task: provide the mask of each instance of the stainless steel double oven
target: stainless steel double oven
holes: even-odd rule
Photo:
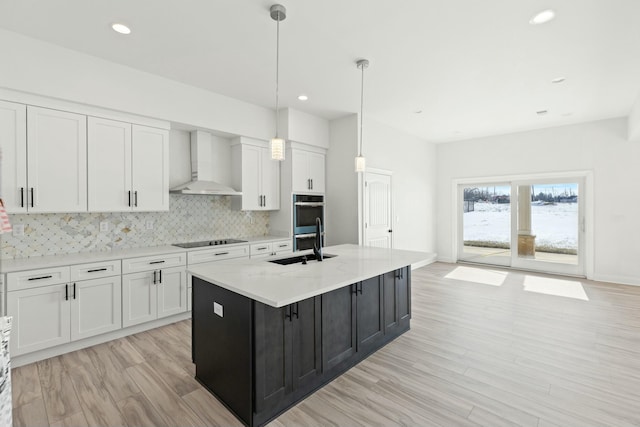
[[[324,216],[325,206],[323,195],[311,195],[295,194],[293,197],[293,217],[294,251],[298,251],[313,248],[316,236],[316,218],[320,218],[322,226],[321,230],[323,247],[325,234],[324,231],[325,220]]]

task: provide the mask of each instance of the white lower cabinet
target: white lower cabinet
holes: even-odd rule
[[[289,239],[284,240],[262,243],[258,243],[250,245],[250,258],[265,258],[270,256],[283,254],[292,252],[292,241]]]
[[[127,274],[122,275],[122,319],[124,328],[182,312],[187,311],[187,293],[186,274],[184,266]]]
[[[13,317],[13,327],[10,343],[12,357],[70,342],[71,338],[70,319],[71,309],[69,299],[69,283],[12,291],[7,293],[7,314]]]
[[[121,276],[117,276],[80,281],[73,283],[71,303],[71,341],[85,338],[120,329],[122,325],[122,305],[121,301],[122,287],[122,281]]]
[[[70,267],[60,267],[53,269],[34,270],[25,272],[9,273],[7,300],[7,313],[13,317],[13,330],[11,344],[11,355],[19,355],[43,349],[116,330],[121,328],[121,275],[71,282],[66,281],[70,275]],[[57,277],[65,279],[65,283],[48,284]],[[107,268],[97,264],[98,268]]]

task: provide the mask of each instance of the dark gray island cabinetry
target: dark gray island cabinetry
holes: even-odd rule
[[[409,329],[411,264],[422,259],[409,257],[407,264],[397,259],[385,266],[394,269],[384,272],[371,268],[375,276],[363,278],[362,263],[357,274],[347,272],[342,267],[347,259],[330,263],[342,257],[339,252],[336,258],[302,267],[275,267],[252,264],[243,266],[248,270],[242,273],[256,281],[256,288],[266,293],[265,287],[273,287],[274,294],[290,286],[293,297],[284,299],[278,297],[268,301],[268,295],[232,284],[229,274],[234,269],[242,269],[242,265],[229,263],[226,270],[192,270],[193,278],[193,352],[197,379],[244,423],[249,426],[263,425]],[[331,278],[309,278],[342,269],[345,276],[360,279],[349,284],[337,283],[333,286],[326,286]],[[299,280],[324,282],[316,288],[323,292],[309,292],[309,283],[292,283],[292,276]],[[278,276],[283,283],[278,284],[273,275]]]

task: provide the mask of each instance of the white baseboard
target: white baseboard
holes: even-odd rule
[[[640,286],[640,278],[634,277],[624,276],[620,276],[603,274],[599,274],[595,273],[591,279],[591,280],[610,283],[628,285],[636,286]]]
[[[11,357],[11,367],[14,368],[35,362],[92,346],[141,332],[187,319],[191,317],[191,311],[171,316],[121,329],[111,332],[57,346],[21,355]]]
[[[448,263],[453,264],[457,262],[458,261],[454,258],[446,257],[439,256],[437,259],[438,262]]]

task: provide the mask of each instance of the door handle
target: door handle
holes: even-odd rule
[[[69,298],[68,291],[68,284],[65,284],[65,299],[67,302]]]
[[[359,290],[359,292],[362,296],[363,291],[363,287],[362,282],[360,282],[358,292]]]
[[[162,284],[162,270],[159,270],[159,283]]]
[[[157,282],[157,272],[155,269],[153,272],[153,284],[156,284]]]
[[[34,188],[32,187],[30,188],[31,198],[31,206],[33,209],[34,205]]]
[[[132,205],[132,194],[130,193],[132,193],[129,189],[128,194],[128,206],[131,207]]]
[[[134,191],[134,207],[138,207],[138,192],[136,191]]]
[[[24,207],[24,187],[20,187],[20,191],[21,207]]]
[[[74,283],[73,286],[73,298],[75,301],[76,297],[76,283]]]
[[[391,229],[389,229],[388,232],[391,233],[394,231]]]
[[[311,183],[311,188],[309,189],[313,189],[313,179],[310,179]]]
[[[287,306],[287,309],[285,313],[285,317],[287,320],[288,318],[291,323],[292,319],[292,307],[291,309],[292,304],[291,304]]]

